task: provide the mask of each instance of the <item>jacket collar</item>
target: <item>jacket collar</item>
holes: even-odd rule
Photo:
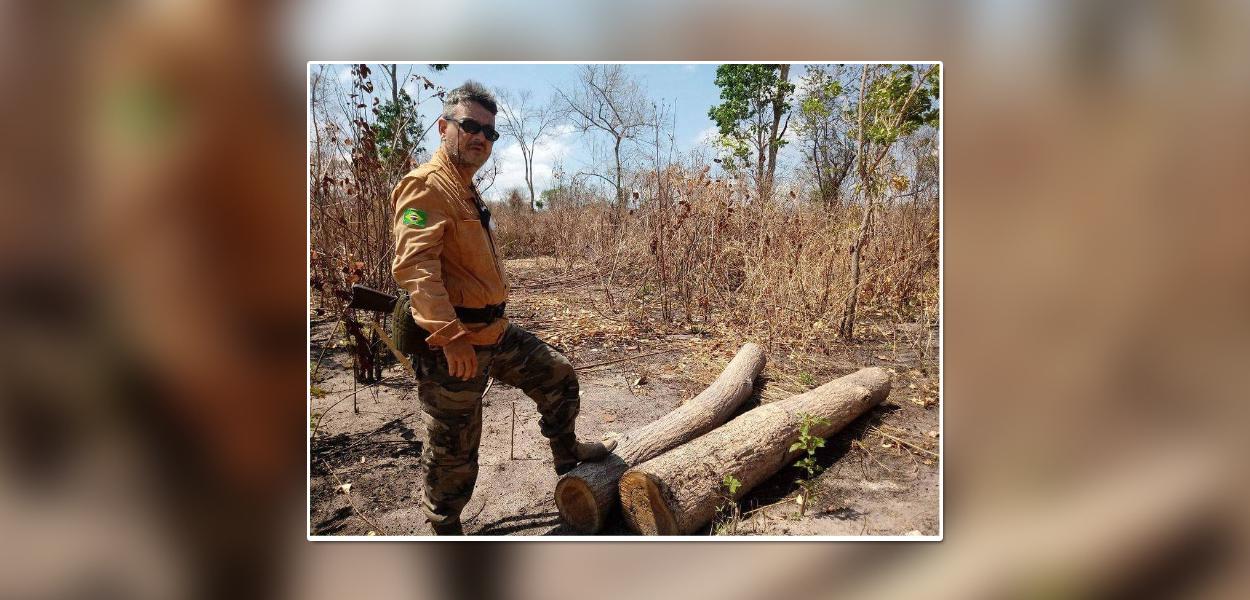
[[[433,164],[449,178],[453,181],[458,191],[463,194],[471,194],[473,189],[471,185],[468,184],[464,181],[444,147],[440,145],[432,157],[431,162]]]

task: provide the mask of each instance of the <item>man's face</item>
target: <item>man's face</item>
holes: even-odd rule
[[[488,160],[494,144],[485,137],[484,132],[470,134],[463,129],[459,121],[471,119],[480,125],[494,127],[495,116],[475,102],[466,102],[455,106],[452,120],[440,118],[438,125],[443,144],[453,161],[462,166],[468,166],[478,169]]]

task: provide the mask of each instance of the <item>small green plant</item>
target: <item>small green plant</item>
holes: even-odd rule
[[[313,398],[322,398],[328,394],[324,389],[314,383],[310,388],[310,392]]]
[[[810,388],[815,386],[815,379],[810,373],[805,371],[799,375],[799,382],[804,386]]]
[[[825,440],[818,436],[811,435],[811,426],[816,425],[829,425],[829,420],[808,414],[801,414],[800,438],[789,447],[789,451],[793,452],[801,450],[805,452],[805,456],[796,462],[796,466],[804,470],[807,476],[799,481],[800,493],[796,501],[799,505],[799,517],[803,516],[807,507],[814,496],[814,478],[820,473],[822,469],[815,459],[816,450],[825,446]]]
[[[725,491],[722,494],[722,505],[716,509],[719,517],[715,522],[714,530],[716,535],[735,535],[741,518],[740,510],[734,496],[741,485],[740,481],[731,474],[726,474],[722,480],[722,486]]]

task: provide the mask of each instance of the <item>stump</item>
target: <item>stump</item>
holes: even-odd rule
[[[555,500],[562,519],[577,530],[586,533],[594,533],[601,529],[608,513],[616,503],[619,477],[630,467],[659,455],[713,429],[722,423],[750,396],[755,378],[764,367],[765,357],[762,350],[752,342],[743,346],[717,379],[702,393],[658,420],[625,433],[619,440],[616,450],[602,461],[582,463],[559,479],[555,492]]]
[[[634,531],[647,535],[672,535],[693,533],[714,519],[717,507],[725,501],[722,483],[724,475],[732,475],[742,483],[732,499],[736,501],[756,486],[796,459],[803,450],[789,451],[790,446],[799,439],[802,413],[829,420],[829,425],[812,425],[809,434],[825,438],[831,436],[862,414],[885,399],[891,389],[888,371],[875,367],[861,370],[799,395],[754,409],[709,433],[671,451],[629,469],[620,479],[619,496],[626,521]]]

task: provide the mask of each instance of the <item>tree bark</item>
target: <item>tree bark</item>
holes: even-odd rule
[[[874,367],[860,370],[805,393],[754,409],[709,433],[658,457],[631,468],[621,477],[619,491],[622,509],[627,523],[633,530],[646,535],[673,535],[694,533],[712,520],[717,509],[725,500],[722,482],[725,475],[733,475],[742,483],[733,497],[735,501],[798,457],[803,450],[789,451],[790,446],[800,438],[801,413],[828,419],[829,425],[812,425],[809,434],[828,438],[887,397],[890,390],[890,375],[883,369]]]
[[[593,533],[599,530],[611,508],[616,502],[619,478],[630,467],[659,455],[713,429],[722,423],[750,396],[755,378],[762,370],[766,361],[763,351],[754,343],[746,343],[717,379],[706,390],[659,420],[625,433],[619,441],[617,449],[603,461],[583,463],[564,475],[557,483],[555,493],[556,504],[564,521],[583,533]]]
[[[621,150],[622,138],[618,136],[615,139],[614,152],[616,168],[615,171],[615,180],[617,207],[619,211],[625,211],[625,194],[622,185],[622,164],[620,154]]]
[[[855,242],[850,246],[852,280],[839,326],[839,337],[844,340],[852,340],[854,331],[855,310],[857,302],[860,273],[860,262],[863,248],[866,243],[868,228],[871,224],[872,204],[874,196],[870,190],[871,183],[868,179],[868,173],[864,130],[865,120],[865,98],[868,82],[868,65],[862,65],[861,83],[859,92],[857,138],[857,156],[861,191],[861,197],[865,198],[865,212]]]
[[[776,158],[781,140],[785,133],[785,128],[781,126],[785,96],[784,87],[788,80],[790,64],[780,64],[779,68],[778,85],[777,90],[771,101],[772,109],[772,119],[768,149],[768,162],[764,194],[770,199],[774,191],[776,164]]]

